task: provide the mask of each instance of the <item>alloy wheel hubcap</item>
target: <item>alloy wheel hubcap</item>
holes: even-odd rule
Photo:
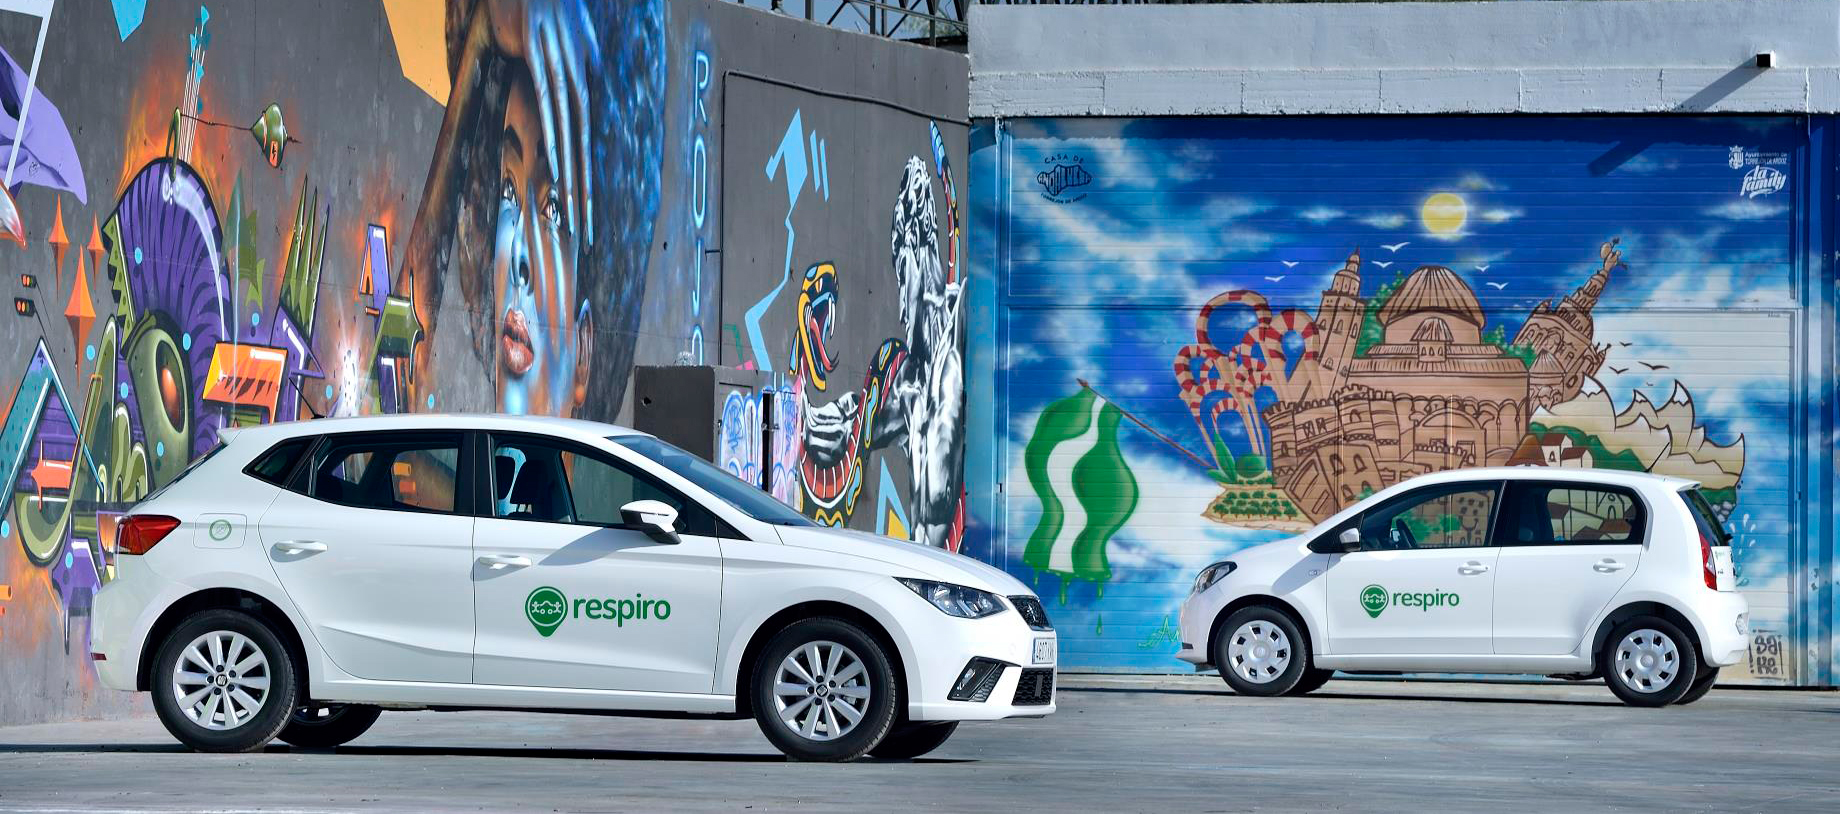
[[[180,709],[196,725],[209,730],[223,731],[237,728],[252,719],[265,705],[271,690],[269,665],[265,655],[249,638],[233,631],[212,631],[199,636],[184,648],[173,670],[170,689]]]
[[[792,732],[812,741],[831,741],[854,730],[867,713],[872,687],[865,665],[854,652],[844,645],[830,641],[814,641],[795,649],[782,660],[776,672],[773,695],[780,720]]]
[[[1275,680],[1285,672],[1291,662],[1291,645],[1282,629],[1265,620],[1254,620],[1241,625],[1232,635],[1227,644],[1227,665],[1222,666],[1249,682],[1261,684]]]
[[[1625,686],[1637,692],[1648,693],[1658,692],[1665,689],[1673,683],[1678,674],[1679,656],[1675,642],[1665,634],[1653,629],[1639,629],[1625,636],[1618,645],[1615,654],[1615,672]]]

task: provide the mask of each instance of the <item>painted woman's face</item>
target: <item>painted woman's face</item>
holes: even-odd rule
[[[575,271],[577,240],[562,215],[563,191],[551,176],[533,88],[527,77],[512,84],[505,117],[494,256],[496,313],[499,320],[497,342],[497,408],[508,413],[567,415],[579,404],[585,391],[592,337],[590,310],[577,291]]]

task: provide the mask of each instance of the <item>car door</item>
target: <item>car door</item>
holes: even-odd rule
[[[1361,550],[1331,556],[1326,572],[1328,589],[1326,612],[1330,652],[1337,656],[1383,654],[1466,655],[1491,653],[1495,549],[1490,543],[1490,528],[1501,487],[1497,481],[1431,485],[1383,502],[1360,516]]]
[[[1634,574],[1642,553],[1646,519],[1645,505],[1632,490],[1610,485],[1548,481],[1509,482],[1495,536],[1500,552],[1497,568],[1494,621],[1494,653],[1509,655],[1562,655],[1576,650],[1590,624]]]
[[[278,579],[333,664],[351,675],[364,679],[464,683],[471,678],[473,627],[471,584],[473,518],[467,513],[462,432],[343,433],[325,438],[260,518],[259,534]]]
[[[568,442],[528,435],[495,433],[483,436],[481,470],[486,491],[476,533],[476,561],[472,568],[477,626],[473,675],[477,684],[686,693],[712,693],[721,593],[721,553],[714,516],[632,464],[604,451]],[[678,513],[674,538],[626,527],[621,508],[637,500],[663,501]]]

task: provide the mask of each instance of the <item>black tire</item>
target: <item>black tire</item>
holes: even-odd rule
[[[1239,695],[1269,697],[1291,694],[1301,685],[1310,669],[1311,654],[1308,640],[1288,613],[1271,606],[1255,605],[1235,611],[1222,622],[1215,641],[1214,662],[1225,682]],[[1239,656],[1239,647],[1252,648]],[[1259,676],[1264,680],[1255,680],[1247,676]]]
[[[264,620],[240,611],[220,609],[198,612],[180,623],[159,645],[150,680],[155,711],[167,730],[184,745],[201,752],[246,752],[259,750],[272,741],[288,722],[298,691],[297,670],[290,650]],[[194,644],[200,644],[205,661],[220,662],[202,665],[187,659],[185,677],[176,668]],[[240,690],[241,698],[256,702],[257,711],[240,720],[224,706],[233,702],[245,706],[249,703],[236,697]],[[252,664],[254,655],[231,655],[228,650],[241,646],[252,648],[262,661],[259,666]],[[214,659],[207,637],[218,638],[226,652]],[[227,728],[212,728],[199,722],[202,717],[213,723],[231,723]],[[194,705],[183,705],[184,697],[195,697]],[[181,688],[200,687],[181,696]],[[246,665],[241,672],[233,668]]]
[[[1680,701],[1693,687],[1701,668],[1696,641],[1672,622],[1656,616],[1639,616],[1619,624],[1610,634],[1599,654],[1599,670],[1612,692],[1628,705],[1643,707],[1659,707]]]
[[[1706,696],[1712,689],[1715,683],[1720,669],[1700,664],[1699,672],[1688,692],[1675,702],[1678,705],[1690,704]]]
[[[310,703],[296,708],[277,738],[300,748],[333,748],[349,742],[361,736],[378,720],[382,710],[376,706],[353,704],[330,704]]]
[[[890,660],[883,645],[856,625],[838,618],[822,617],[793,622],[774,636],[761,651],[750,681],[755,716],[764,736],[788,757],[803,761],[845,762],[861,758],[881,743],[894,727],[900,694]],[[797,699],[786,705],[802,728],[812,730],[809,735],[782,720],[780,701],[775,691],[784,662],[796,651],[804,651],[809,645],[819,648],[819,664],[836,663],[838,673],[848,675],[841,686],[831,677],[808,671],[816,685],[794,675],[795,683],[804,683],[810,696],[786,696]],[[819,728],[828,729],[839,719],[847,721],[846,707],[860,715],[853,724],[835,724],[840,734],[829,739],[820,739]],[[826,644],[843,647],[861,669],[856,671],[845,662],[834,662]],[[801,653],[798,662],[809,666],[811,656]],[[842,692],[861,688],[865,697]]]
[[[1305,672],[1304,676],[1291,691],[1289,695],[1303,695],[1320,689],[1330,681],[1334,674],[1334,670],[1311,668]]]
[[[955,732],[960,722],[912,722],[896,727],[868,752],[873,757],[883,759],[913,759],[929,753],[939,747]]]

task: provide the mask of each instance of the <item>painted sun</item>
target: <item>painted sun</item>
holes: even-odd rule
[[[1428,197],[1421,206],[1421,219],[1426,231],[1435,236],[1454,236],[1460,233],[1467,220],[1468,210],[1466,201],[1458,194],[1447,192],[1438,192]]]

